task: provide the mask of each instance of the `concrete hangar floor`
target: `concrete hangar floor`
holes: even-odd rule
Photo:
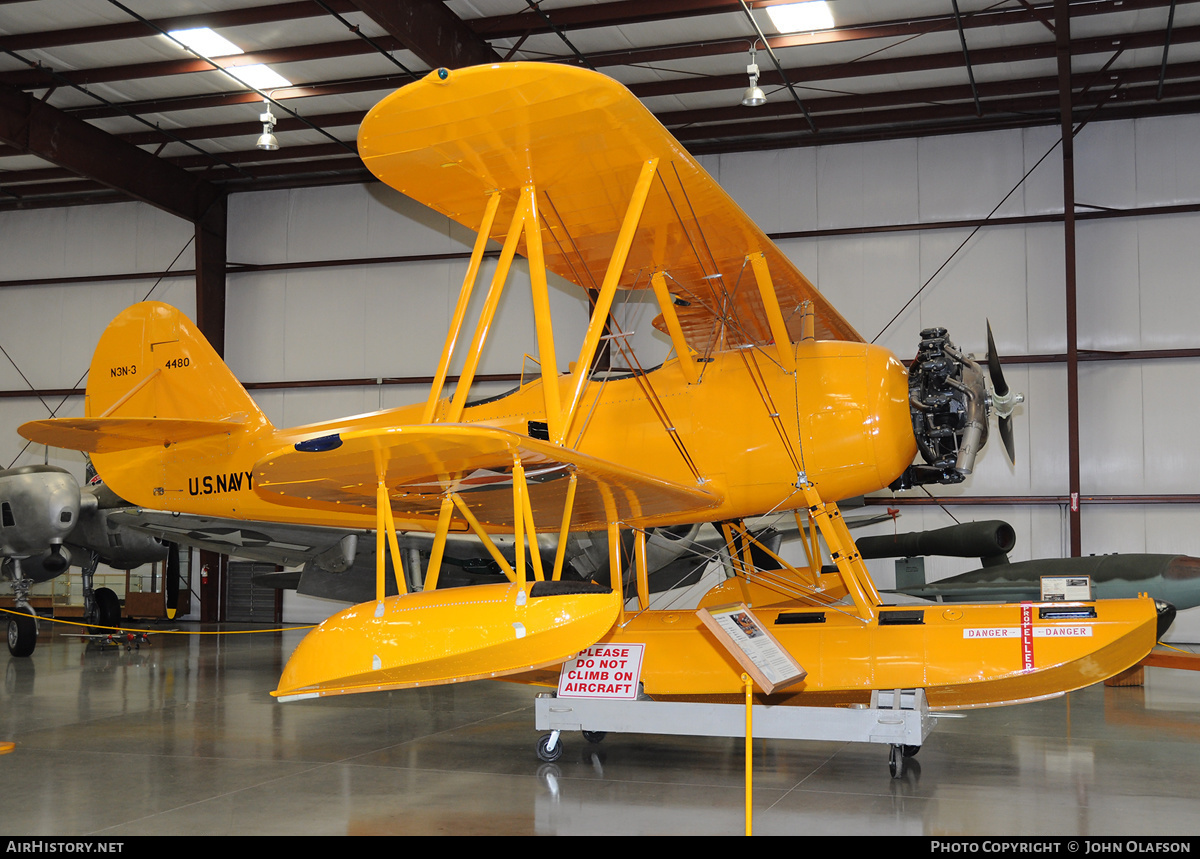
[[[0,759],[7,801],[0,803],[0,832],[10,835],[46,835],[621,834],[742,834],[744,801],[742,739],[610,735],[598,746],[564,733],[565,753],[554,765],[536,759],[532,689],[499,681],[279,704],[269,694],[302,631],[220,636],[157,635],[138,651],[101,651],[44,624],[32,658],[5,660],[0,739],[16,746]],[[1186,835],[1200,833],[1200,675],[1147,668],[1144,688],[1095,686],[1052,701],[968,713],[965,718],[943,719],[899,780],[889,777],[886,746],[759,739],[755,750],[754,834],[1005,835]]]

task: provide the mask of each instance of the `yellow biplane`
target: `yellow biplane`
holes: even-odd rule
[[[358,136],[361,158],[382,181],[479,234],[429,396],[417,405],[293,429],[275,429],[192,324],[170,306],[145,302],[123,312],[102,335],[90,370],[85,418],[36,421],[20,429],[31,440],[90,452],[107,486],[137,506],[185,514],[376,531],[376,599],[337,613],[307,635],[284,670],[276,695],[285,698],[353,693],[498,677],[554,685],[559,664],[592,645],[644,645],[641,682],[650,697],[683,700],[740,694],[742,669],[691,610],[650,611],[645,562],[647,529],[701,522],[721,522],[737,574],[704,596],[703,606],[746,602],[808,676],[769,700],[780,703],[865,701],[873,690],[924,689],[930,706],[963,708],[1040,699],[1095,682],[1136,664],[1155,644],[1158,612],[1148,597],[1081,604],[949,605],[903,611],[883,605],[835,503],[889,486],[910,471],[918,446],[938,477],[961,480],[987,433],[987,410],[1004,392],[988,391],[981,369],[935,330],[926,333],[917,383],[890,351],[866,343],[625,87],[596,73],[562,66],[520,63],[434,72],[386,98],[369,113]],[[504,397],[472,404],[468,394],[516,254],[528,258],[541,375]],[[617,290],[651,289],[675,356],[654,370],[603,379],[593,372],[602,344],[621,344],[604,332]],[[752,567],[756,537],[740,523],[771,510],[813,517],[837,566],[837,575],[780,563],[768,578]],[[594,306],[576,362],[557,366],[547,281],[549,271],[591,292]],[[448,535],[474,532],[507,575],[507,583],[438,588]],[[400,570],[397,532],[430,531],[434,539],[423,591],[387,596],[387,557]],[[563,578],[565,536],[578,531],[608,532],[609,580],[573,581]],[[474,331],[465,318],[489,239],[503,245]],[[532,547],[539,532],[559,535],[555,563],[518,550],[511,564],[490,538],[501,533]],[[455,351],[466,355],[458,385],[445,389]],[[632,572],[620,547],[633,533]]]

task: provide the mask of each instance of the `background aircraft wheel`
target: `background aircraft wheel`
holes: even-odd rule
[[[96,608],[95,623],[104,627],[116,627],[120,625],[121,615],[121,608],[119,599],[113,590],[106,588],[97,588],[94,593]],[[112,631],[105,629],[92,630],[101,633]]]
[[[921,749],[921,745],[902,745],[902,753],[905,758],[915,757]]]
[[[27,657],[31,655],[35,648],[37,636],[37,622],[36,617],[26,614],[10,614],[8,617],[7,636],[10,654],[15,657]]]
[[[904,770],[904,760],[903,747],[900,745],[893,745],[890,747],[889,760],[889,770],[892,778],[897,779],[902,777]]]
[[[602,731],[589,731],[585,730],[581,732],[583,737],[588,743],[597,744],[603,741],[606,736],[606,732]]]
[[[559,742],[555,744],[553,749],[548,748],[552,736],[548,734],[540,737],[537,746],[537,755],[540,760],[546,763],[552,763],[556,761],[561,757],[563,745],[560,738]]]

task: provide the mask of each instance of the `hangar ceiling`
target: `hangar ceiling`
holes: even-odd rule
[[[364,181],[369,178],[356,155],[355,133],[364,113],[385,94],[435,68],[506,60],[588,65],[625,83],[694,154],[972,131],[1058,123],[1063,86],[1057,52],[1070,50],[1070,101],[1075,123],[1200,110],[1200,1],[1173,0],[831,0],[832,29],[786,34],[774,27],[766,11],[784,0],[405,0],[73,0],[69,3],[0,0],[0,210],[139,198],[193,221],[222,192]],[[165,34],[202,26],[218,32],[244,53],[206,59]],[[287,80],[258,92],[228,73],[264,63]],[[741,105],[753,44],[768,102],[756,108]],[[278,151],[256,149],[264,93],[273,101]]]

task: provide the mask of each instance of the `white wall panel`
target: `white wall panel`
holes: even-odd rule
[[[236,376],[244,382],[285,381],[285,314],[288,273],[283,271],[266,272],[228,275],[227,279],[225,360]]]
[[[234,194],[229,198],[228,217],[227,257],[230,263],[257,264],[270,264],[287,262],[289,247],[288,235],[289,225],[288,213],[290,190],[275,190],[249,194]]]
[[[1200,200],[1200,162],[1196,157],[1195,141],[1200,137],[1200,117],[1189,115],[1140,119],[1135,122],[1135,147],[1134,156],[1137,173],[1137,204],[1141,206],[1169,205]]]
[[[1083,364],[1080,368],[1080,422],[1081,488],[1084,494],[1193,494],[1200,490],[1195,449],[1195,417],[1200,411],[1196,390],[1197,366],[1191,359],[1142,361],[1132,360]]]
[[[895,313],[920,286],[920,238],[917,233],[884,233],[867,242],[856,236],[831,237],[820,240],[804,240],[819,252],[822,292],[867,340],[871,340],[887,325]],[[915,302],[879,341],[907,359],[915,352],[917,341],[915,337],[919,304]]]
[[[348,186],[366,192],[366,207],[367,223],[365,252],[369,256],[383,256],[459,252],[470,252],[476,237],[464,228],[381,183],[368,186]]]
[[[337,268],[334,279],[329,271],[316,268],[288,272],[285,303],[282,309],[284,328],[284,378],[289,379],[331,379],[361,377],[365,375],[364,333],[366,310],[362,269],[358,267]]]
[[[1069,468],[1067,438],[1066,371],[1063,365],[1051,364],[1027,365],[1023,388],[1020,375],[1005,368],[1005,376],[1013,389],[1025,393],[1027,400],[1014,411],[1014,431],[1018,449],[1018,462],[1028,462],[1031,495],[1067,495],[1069,487]],[[1027,432],[1028,446],[1023,449],[1022,442]],[[998,490],[995,494],[1007,494]]]
[[[1149,507],[1104,504],[1087,505],[1081,536],[1084,555],[1155,553],[1157,551],[1148,547],[1146,525]],[[1183,550],[1163,548],[1161,553],[1172,553]]]
[[[1127,208],[1138,205],[1136,158],[1130,157],[1135,150],[1135,130],[1133,122],[1101,122],[1088,124],[1074,138],[1075,193],[1078,212],[1087,212],[1089,206],[1112,208]],[[1047,161],[1056,163],[1059,167],[1056,205],[1050,210],[1062,212],[1061,153],[1056,151]],[[1059,136],[1055,127],[1055,139]]]
[[[920,180],[920,220],[924,222],[984,217],[1020,182],[1026,170],[1021,132],[1015,130],[983,134],[952,135],[921,139],[917,150]],[[995,212],[998,217],[1024,214],[1023,195],[1018,190]]]
[[[823,293],[827,293],[820,267],[820,258],[823,241],[809,238],[803,239],[788,239],[779,241],[777,245],[788,257],[791,262]],[[843,307],[838,298],[834,297],[833,292],[828,292],[828,296],[837,303],[839,308]]]
[[[374,387],[334,387],[314,389],[290,389],[283,392],[276,425],[282,427],[294,427],[334,420],[344,417],[377,411],[378,393]]]
[[[1062,212],[1062,167],[1061,154],[1057,144],[1060,137],[1058,126],[1046,126],[1022,130],[1022,139],[1024,150],[1024,170],[1028,175],[1016,194],[1023,198],[1024,214],[1031,215]],[[1079,156],[1078,151],[1075,158],[1078,164]],[[999,202],[999,196],[991,205]],[[1079,180],[1077,167],[1077,185]]]
[[[816,181],[819,197],[819,228],[824,229],[869,225],[910,224],[919,221],[919,205],[917,157],[918,140],[909,139],[842,146],[817,147]]]
[[[1062,226],[1058,224],[1030,225],[1025,228],[1026,274],[1025,291],[1027,312],[1026,325],[1026,344],[1029,354],[1052,354],[1065,352],[1066,333],[1065,269]],[[996,331],[998,348],[1002,353],[1014,355],[1020,353],[1010,347],[1012,343],[1019,343],[1020,332]]]
[[[1136,349],[1142,347],[1141,316],[1139,229],[1134,221],[1122,219],[1079,222],[1077,226],[1077,304],[1078,344],[1080,349],[1114,350]]]
[[[68,255],[68,234],[65,210],[43,209],[39,210],[0,213],[0,277],[7,280],[66,276],[68,265],[77,266],[87,264],[85,260],[75,259],[73,253]],[[73,257],[68,264],[68,256]]]
[[[1200,367],[1195,359],[1145,361],[1141,367],[1143,427],[1143,455],[1146,491],[1152,494],[1175,493],[1200,493],[1200,459],[1197,455],[1197,427],[1200,423]]]
[[[921,308],[918,330],[909,332],[906,339],[915,345],[920,328],[939,326],[946,327],[959,348],[982,355],[986,352],[986,321],[990,319],[994,330],[1012,354],[1026,352],[1021,333],[1026,327],[1027,311],[1025,299],[1026,262],[1024,227],[999,227],[979,231],[955,254],[956,249],[969,234],[969,230],[939,230],[921,234],[921,282],[930,281],[919,299]],[[1019,343],[1019,349],[1010,349],[1013,343]]]
[[[1141,217],[1130,228],[1137,230],[1138,239],[1139,279],[1137,286],[1141,300],[1141,348],[1191,347],[1200,345],[1200,336],[1197,332],[1197,321],[1200,317],[1200,291],[1197,287],[1197,277],[1200,271],[1200,214]]]
[[[767,233],[815,228],[817,224],[817,171],[815,149],[805,148],[751,153],[737,153],[720,156],[720,181],[723,187],[758,225]]]
[[[287,199],[287,260],[295,262],[328,259],[362,258],[367,255],[368,218],[367,201],[362,185],[343,185],[312,189],[300,189],[289,192]]]
[[[1079,411],[1080,433],[1080,463],[1081,491],[1085,494],[1141,494],[1147,491],[1143,455],[1143,414],[1141,369],[1137,362],[1089,363],[1079,367],[1080,405]]]
[[[431,375],[435,372],[467,265],[463,263],[425,262],[396,266],[370,266],[363,271],[363,289],[360,306],[364,315],[361,333],[364,351],[364,376],[402,376]]]

